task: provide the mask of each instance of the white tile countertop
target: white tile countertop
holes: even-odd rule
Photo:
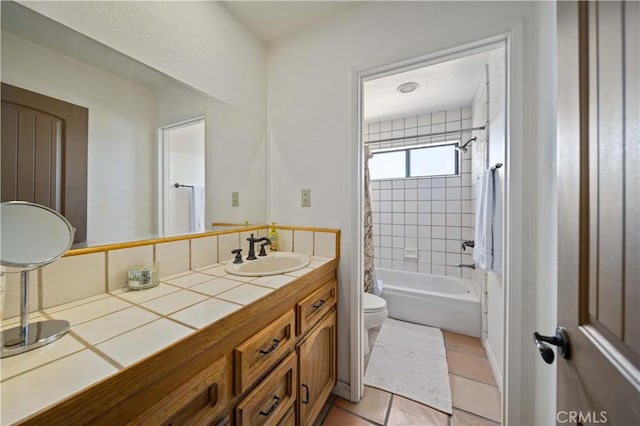
[[[308,267],[287,274],[261,277],[243,277],[226,274],[223,264],[216,264],[161,278],[161,283],[154,288],[138,291],[129,291],[125,288],[31,313],[30,321],[49,319],[64,319],[71,323],[70,333],[53,343],[22,354],[2,359],[0,391],[1,404],[0,419],[2,425],[14,423],[66,398],[148,357],[192,333],[259,299],[333,259],[325,257],[312,256]],[[18,317],[2,321],[2,330],[13,327],[19,323]]]

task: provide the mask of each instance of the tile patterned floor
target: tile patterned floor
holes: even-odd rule
[[[500,424],[500,394],[484,350],[479,339],[455,333],[444,331],[444,335],[452,394],[453,414],[449,415],[411,400],[375,388],[365,387],[364,397],[357,405],[338,397],[332,398],[329,402],[323,419],[316,424],[324,426],[357,426],[364,425],[403,426],[472,426],[494,426]]]

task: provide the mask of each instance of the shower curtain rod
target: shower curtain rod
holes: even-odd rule
[[[424,137],[436,136],[456,133],[460,133],[478,130],[485,130],[485,126],[480,126],[478,127],[468,128],[457,130],[431,133],[412,136],[407,136],[391,138],[377,140],[364,142],[364,144],[377,143],[389,142],[410,139],[414,139]]]

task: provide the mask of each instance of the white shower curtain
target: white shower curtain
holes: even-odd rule
[[[368,163],[372,155],[369,147],[365,146],[364,151],[365,162],[364,166],[364,263],[363,267],[364,271],[364,291],[370,293],[374,293],[375,274],[374,267],[374,253],[373,230],[373,220],[371,208],[371,195],[369,169]]]

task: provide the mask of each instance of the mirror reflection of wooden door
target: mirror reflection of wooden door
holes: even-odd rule
[[[86,240],[87,205],[87,165],[88,109],[79,106],[3,83],[2,82],[1,171],[0,197],[2,201],[22,200],[32,202],[49,207],[63,214],[76,229],[74,242],[82,242]]]
[[[623,2],[558,2],[558,207],[559,213],[558,324],[566,328],[571,345],[570,359],[557,359],[557,423],[587,424],[640,425],[640,71],[640,2]]]
[[[60,199],[61,192],[60,188],[61,172],[60,161],[62,122],[59,118],[26,107],[2,101],[2,184],[1,195],[2,201],[20,200],[33,202],[59,211],[61,206]]]

